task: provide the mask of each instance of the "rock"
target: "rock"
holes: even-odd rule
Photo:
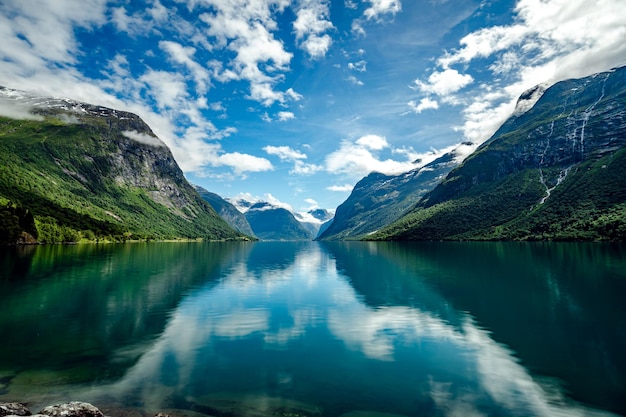
[[[104,414],[96,407],[88,403],[82,402],[70,402],[66,403],[60,404],[47,407],[40,411],[41,414],[52,417],[104,417]]]
[[[8,416],[12,415],[21,416],[29,416],[32,414],[25,405],[21,403],[14,402],[10,403],[0,403],[0,417]]]

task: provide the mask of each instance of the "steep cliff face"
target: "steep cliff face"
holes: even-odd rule
[[[533,107],[526,111],[516,112],[493,136],[420,201],[415,210],[379,236],[402,239],[546,239],[621,239],[625,236],[626,170],[626,67],[580,79],[560,82],[546,90]]]
[[[422,196],[432,189],[457,165],[457,149],[442,156],[425,166],[400,175],[392,176],[374,172],[357,183],[348,199],[337,208],[334,220],[320,235],[318,239],[323,240],[357,239],[388,225],[399,218],[418,202]],[[472,143],[466,143],[460,147],[471,147]]]
[[[234,238],[238,236],[198,194],[185,178],[169,150],[141,118],[133,114],[65,99],[43,98],[0,87],[0,113],[10,117],[0,117],[0,141],[2,165],[0,176],[0,203],[26,207],[34,216],[40,232],[39,241],[74,241],[82,237],[91,240],[101,238],[124,239],[129,237],[166,239],[203,237],[213,239]]]

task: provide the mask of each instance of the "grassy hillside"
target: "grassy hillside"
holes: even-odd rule
[[[562,240],[626,240],[626,67],[578,80],[567,80],[548,89],[534,107],[523,114],[511,117],[493,136],[420,201],[412,211],[392,225],[369,238],[379,240],[464,240],[499,239],[532,240],[539,239]]]
[[[106,240],[199,238],[228,239],[239,237],[186,182],[167,148],[148,145],[134,141],[122,134],[122,130],[111,123],[116,120],[110,117],[82,116],[80,123],[69,124],[50,114],[43,120],[17,120],[0,117],[0,224],[3,243],[15,242],[15,235],[27,230],[24,226],[16,227],[20,220],[34,222],[35,230],[30,229],[30,234],[42,243]],[[159,185],[166,181],[179,187],[177,192],[185,196],[184,203],[179,205],[160,192]]]

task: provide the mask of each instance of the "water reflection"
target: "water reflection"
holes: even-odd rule
[[[136,324],[102,356],[105,366],[125,364],[118,376],[73,390],[73,394],[96,403],[116,402],[155,409],[186,408],[214,415],[290,415],[358,416],[388,414],[411,416],[571,416],[605,415],[598,407],[623,413],[625,331],[624,308],[620,300],[626,280],[623,248],[578,245],[459,244],[287,243],[266,242],[234,246],[215,244],[173,249],[171,257],[156,253],[99,255],[84,265],[102,276],[91,295],[103,300],[97,310],[107,312],[97,330],[102,332],[119,322],[109,316],[127,307]],[[161,330],[138,339],[131,337],[159,304]],[[33,285],[5,285],[22,295],[50,293],[53,284],[42,278]],[[131,285],[113,271],[134,275],[139,281]],[[103,284],[112,280],[121,291]]]

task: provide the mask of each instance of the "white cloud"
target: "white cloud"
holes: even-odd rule
[[[295,118],[294,112],[282,111],[278,113],[278,120],[281,121],[285,121],[290,120]]]
[[[516,24],[511,26],[498,26],[481,29],[467,35],[458,42],[464,47],[451,54],[446,54],[439,59],[438,62],[445,70],[455,63],[466,63],[476,58],[489,56],[495,52],[505,50],[520,43],[529,30],[525,26]]]
[[[400,0],[366,0],[372,5],[364,11],[364,14],[368,20],[373,19],[379,19],[382,15],[389,14],[394,15],[402,10],[402,5]]]
[[[293,26],[299,46],[309,54],[312,59],[316,59],[324,57],[328,51],[332,42],[331,38],[326,32],[334,28],[333,24],[330,20],[330,13],[328,1],[316,0],[304,0],[296,13],[296,19],[293,24]]]
[[[281,12],[289,3],[281,0],[260,0],[251,2],[242,0],[227,2],[212,0],[204,0],[207,8],[199,17],[206,25],[204,32],[214,40],[214,47],[228,49],[234,53],[234,57],[227,64],[225,68],[221,65],[214,65],[215,78],[224,82],[235,80],[247,80],[250,84],[250,93],[248,97],[269,106],[278,101],[282,103],[286,100],[285,93],[273,90],[275,85],[282,80],[281,73],[287,71],[293,54],[286,51],[282,42],[271,33],[278,28],[273,13]],[[196,6],[196,2],[190,2],[191,10]]]
[[[303,200],[310,206],[306,208],[305,211],[309,211],[314,210],[320,208],[318,202],[315,200],[311,198],[307,198],[307,199]]]
[[[150,69],[138,79],[146,85],[146,93],[154,99],[158,108],[162,110],[169,109],[175,109],[180,108],[181,103],[187,101],[189,96],[187,91],[187,87],[184,78],[181,74],[177,73],[160,70],[154,70]]]
[[[354,185],[349,184],[345,184],[343,185],[333,185],[326,188],[327,190],[335,192],[351,192],[354,187]]]
[[[263,199],[265,201],[276,207],[283,208],[293,213],[294,211],[291,205],[288,204],[281,201],[270,193],[266,193],[268,194],[264,194]]]
[[[366,32],[360,20],[354,20],[351,26],[351,30],[354,35],[358,37],[364,37],[366,36]]]
[[[227,153],[218,156],[219,164],[231,167],[236,174],[240,175],[246,172],[257,172],[268,171],[273,169],[271,162],[266,159],[247,154],[244,154],[237,152]]]
[[[353,62],[348,63],[348,67],[350,70],[354,70],[360,72],[365,72],[367,63],[365,60],[360,60],[360,61],[352,63]]]
[[[306,163],[300,160],[296,160],[294,163],[294,167],[289,172],[290,174],[301,175],[311,175],[324,169],[324,167],[319,165]]]
[[[473,77],[468,74],[460,74],[456,69],[445,69],[447,70],[433,72],[429,77],[427,82],[425,83],[419,80],[414,80],[422,92],[431,94],[435,94],[445,99],[449,99],[450,95],[469,85],[473,82]]]
[[[418,114],[424,110],[431,109],[435,109],[435,110],[439,108],[438,102],[429,98],[430,97],[423,97],[418,104],[413,100],[408,103],[409,108],[414,112]]]
[[[293,168],[288,172],[293,175],[311,175],[324,169],[324,167],[314,164],[308,164],[301,160],[308,158],[307,155],[299,151],[293,149],[287,146],[267,146],[262,149],[269,154],[278,156],[281,161],[292,162],[294,163]]]
[[[27,72],[39,67],[45,67],[47,62],[54,62],[70,64],[75,62],[78,45],[75,40],[73,31],[76,26],[86,28],[100,25],[106,22],[105,10],[106,0],[67,0],[51,2],[35,2],[15,0],[8,0],[0,3],[0,56],[10,59]]]
[[[415,160],[414,155],[407,155],[407,161],[399,161],[391,159],[381,160],[374,152],[390,147],[385,138],[375,135],[366,135],[353,142],[346,140],[342,141],[339,149],[326,156],[325,163],[325,168],[329,173],[345,175],[351,178],[361,178],[373,171],[389,174],[399,174],[417,167],[413,162]]]
[[[208,70],[196,62],[193,58],[197,48],[189,47],[185,47],[178,43],[170,41],[162,41],[158,43],[160,48],[169,54],[170,58],[175,62],[184,66],[189,70],[196,84],[197,88],[199,94],[205,94],[208,89],[210,81],[210,74]]]
[[[360,138],[356,141],[356,144],[364,148],[375,150],[380,150],[389,147],[389,143],[387,142],[386,138],[376,135],[367,135]]]
[[[293,101],[299,101],[303,99],[303,96],[295,91],[291,88],[290,88],[286,90],[285,95],[288,98]]]
[[[305,49],[313,59],[318,59],[324,57],[330,48],[332,41],[331,37],[327,34],[321,35],[323,36],[313,35],[309,36],[301,45],[303,49]]]
[[[299,151],[293,149],[287,146],[267,146],[262,149],[269,154],[278,156],[282,161],[288,161],[292,162],[301,159],[306,159],[307,155]]]
[[[358,79],[354,76],[349,76],[348,79],[348,81],[354,85],[362,86],[365,84],[360,80]]]
[[[167,146],[157,137],[135,131],[125,131],[121,133],[126,137],[140,143],[156,147],[162,147]]]
[[[25,101],[19,100],[13,95],[11,90],[0,89],[0,116],[21,120],[36,120],[43,121],[44,117],[33,113],[33,106],[29,105]]]

